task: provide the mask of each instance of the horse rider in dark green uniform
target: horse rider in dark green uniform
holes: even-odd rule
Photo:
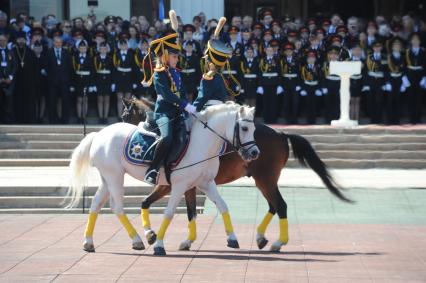
[[[231,99],[232,98],[228,95],[235,96],[239,95],[239,92],[234,92],[227,82],[222,73],[224,68],[229,68],[229,59],[232,57],[233,49],[218,39],[221,30],[226,21],[226,18],[222,17],[219,22],[214,33],[214,39],[209,40],[207,44],[207,48],[205,52],[204,61],[204,68],[205,70],[200,85],[198,96],[194,103],[194,105],[199,113],[204,107],[212,105],[219,104]],[[230,80],[237,85],[237,89],[240,89],[240,85],[236,78],[230,74]]]
[[[157,97],[154,115],[156,122],[161,134],[161,137],[155,150],[153,160],[146,174],[144,181],[153,185],[157,184],[160,166],[162,166],[168,154],[175,139],[174,135],[174,131],[181,127],[185,127],[183,112],[196,113],[196,108],[187,101],[179,70],[175,69],[179,58],[180,45],[177,41],[178,36],[178,23],[176,15],[174,11],[170,11],[169,14],[173,31],[168,32],[165,36],[151,42],[150,47],[150,51],[145,58],[151,60],[150,55],[152,51],[156,56],[156,65],[153,72],[149,72],[152,76],[147,81],[145,77],[143,82],[149,85],[153,82]]]

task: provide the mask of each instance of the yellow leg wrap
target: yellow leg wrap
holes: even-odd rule
[[[196,234],[197,236],[196,229],[196,223],[195,219],[192,219],[188,224],[189,233],[188,236],[188,240],[192,241],[193,243],[196,239]]]
[[[91,212],[88,217],[88,220],[85,231],[84,233],[85,237],[92,237],[98,214],[99,213],[93,212]]]
[[[151,228],[150,218],[149,213],[149,209],[141,209],[141,215],[142,223],[143,227],[149,229],[147,228]]]
[[[229,212],[226,212],[222,214],[222,217],[224,222],[225,230],[227,234],[235,232],[234,231],[233,226],[231,220]]]
[[[264,234],[273,217],[273,214],[269,212],[265,215],[265,216],[262,221],[259,225],[257,229],[257,233],[260,234]]]
[[[164,217],[161,225],[157,235],[157,239],[162,240],[163,240],[168,227],[171,222],[171,219]]]
[[[137,235],[137,233],[133,226],[126,215],[124,214],[120,214],[118,215],[117,215],[120,221],[128,233],[129,237],[132,238]]]
[[[284,243],[287,243],[289,239],[288,232],[288,222],[286,218],[284,218],[279,220],[280,234],[279,240]]]

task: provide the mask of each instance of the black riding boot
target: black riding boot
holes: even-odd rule
[[[167,153],[169,149],[167,143],[164,142],[164,138],[160,140],[155,150],[154,157],[152,162],[146,173],[144,181],[152,185],[156,185],[158,181],[159,170],[161,166],[167,155]]]

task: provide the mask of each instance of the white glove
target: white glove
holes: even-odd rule
[[[403,93],[406,91],[406,87],[402,84],[400,88],[400,92]]]
[[[92,88],[93,92],[97,92],[97,87],[96,86],[92,86]]]
[[[246,90],[242,89],[241,88],[240,93],[244,93],[245,91]]]
[[[420,87],[423,87],[421,88],[426,89],[426,76],[424,76],[420,82]]]
[[[87,89],[89,93],[93,92],[93,87],[91,86],[90,85]]]
[[[142,86],[146,88],[147,87],[149,87],[148,83],[144,81],[142,82]]]
[[[295,91],[298,92],[302,89],[301,88],[300,86],[296,86]]]
[[[191,114],[196,113],[196,107],[189,103],[185,106],[184,110]]]
[[[282,86],[278,86],[276,90],[276,94],[279,95],[283,93],[284,92],[284,88],[283,90]]]
[[[370,87],[368,86],[363,86],[363,87],[361,91],[363,92],[370,91]]]
[[[47,73],[45,69],[41,69],[41,73],[43,76],[47,76]]]
[[[111,91],[114,92],[115,92],[116,86],[117,85],[113,84],[111,86]]]
[[[303,91],[300,91],[300,95],[303,96],[307,96],[307,92],[305,90],[301,90]]]
[[[137,88],[137,85],[136,84],[132,84],[132,88],[135,89]]]
[[[402,78],[402,85],[406,88],[410,87],[411,85],[410,81],[409,81],[407,76],[405,74]]]
[[[323,92],[322,94],[321,89],[320,91],[319,89],[315,91],[315,95],[318,96],[322,96]]]
[[[325,96],[328,92],[328,89],[326,88],[322,88],[322,92]]]
[[[240,86],[236,86],[236,91],[240,91]]]
[[[264,94],[264,90],[262,86],[258,86],[256,92],[259,94],[263,95]]]
[[[75,90],[75,88],[71,86],[70,89],[69,87],[70,92],[74,92]]]
[[[389,82],[385,84],[385,89],[383,90],[390,92],[392,91],[392,86]]]

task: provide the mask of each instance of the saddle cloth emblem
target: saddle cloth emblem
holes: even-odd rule
[[[124,150],[124,156],[127,161],[132,164],[137,165],[148,165],[152,162],[154,154],[155,147],[155,143],[158,137],[153,133],[148,132],[142,133],[137,129],[136,129],[130,133],[126,140]]]

